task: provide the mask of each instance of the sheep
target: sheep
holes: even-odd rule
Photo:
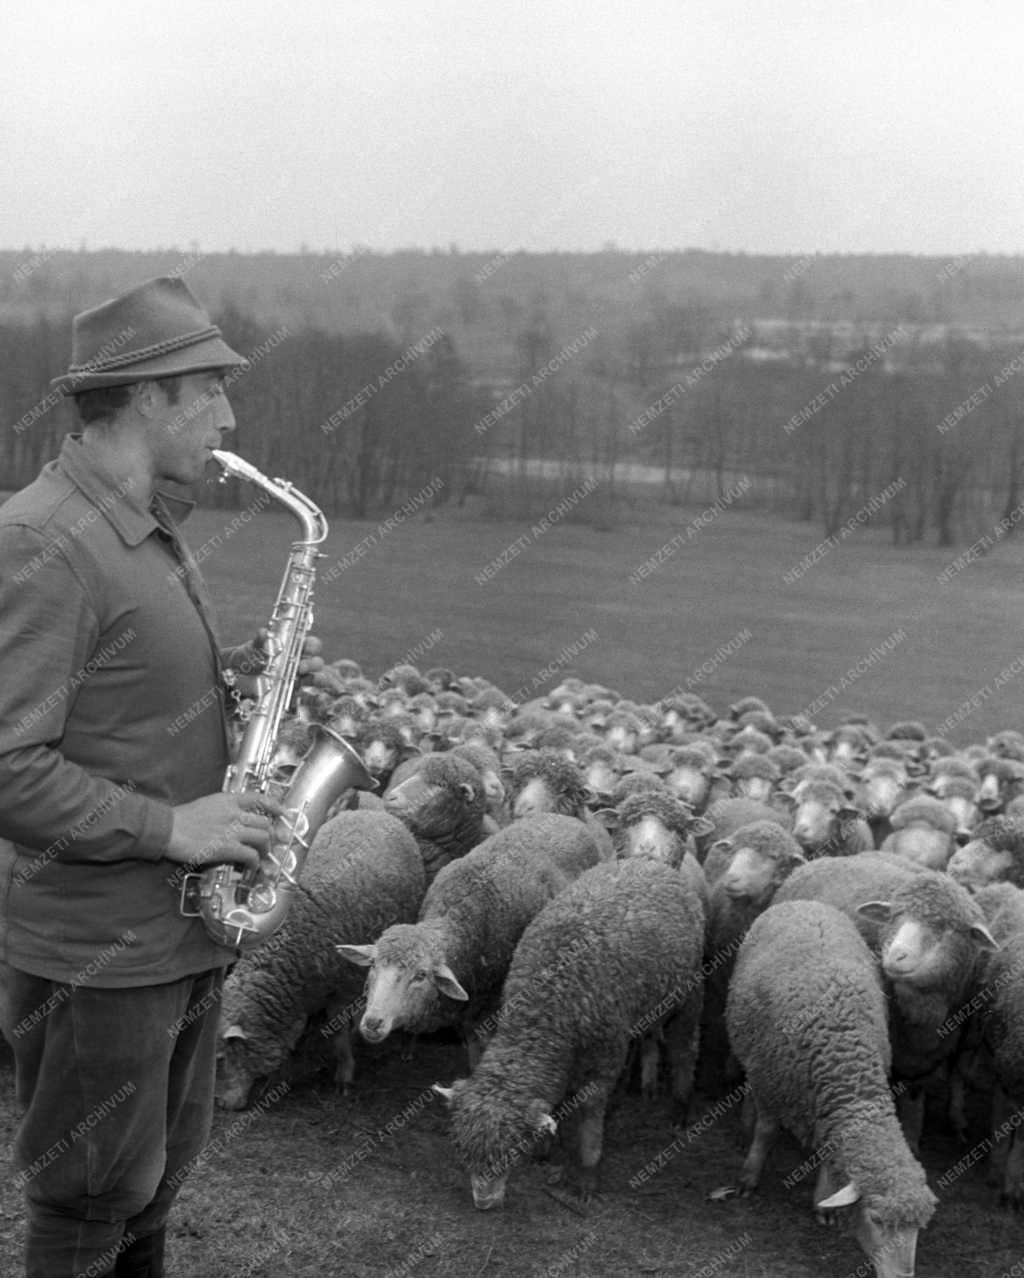
[[[913,1276],[918,1231],[928,1225],[938,1202],[901,1133],[887,1079],[890,1055],[886,1024],[886,1001],[876,962],[849,918],[826,904],[802,902],[773,905],[754,922],[739,951],[726,1011],[729,1038],[748,1078],[757,1114],[752,1143],[740,1176],[740,1189],[747,1194],[756,1188],[768,1153],[781,1126],[823,1156],[814,1196],[818,1213],[855,1203],[854,1235],[882,1278]]]
[[[1024,793],[1024,763],[1014,759],[1002,757],[987,757],[979,763],[978,770],[980,781],[978,804],[987,817],[1002,812],[1012,800]]]
[[[703,868],[710,892],[705,951],[706,986],[702,1026],[701,1077],[704,1090],[715,1090],[732,1075],[728,1065],[729,1048],[724,1025],[725,998],[739,943],[755,918],[769,906],[778,887],[793,871],[807,863],[798,845],[790,834],[773,821],[758,821],[739,827],[729,838],[716,841],[710,848]]]
[[[552,750],[541,749],[519,755],[504,774],[507,783],[512,821],[542,812],[555,812],[583,820],[607,857],[612,856],[612,846],[603,824],[592,816],[586,806],[587,792],[582,767]]]
[[[362,727],[359,742],[360,754],[369,773],[377,782],[382,792],[386,789],[395,771],[401,763],[419,754],[419,750],[408,743],[394,720],[374,718],[366,722]]]
[[[607,806],[612,793],[621,773],[621,756],[610,746],[602,744],[590,749],[581,756],[579,763],[584,775],[586,802],[589,807]]]
[[[851,804],[841,790],[831,783],[823,781],[809,781],[801,788],[800,797],[793,804],[793,834],[808,857],[847,855],[866,850],[873,850],[875,846],[871,832],[859,809]]]
[[[1024,821],[1021,817],[1004,814],[986,819],[976,828],[972,840],[955,851],[946,868],[951,877],[969,890],[976,890],[996,881],[1006,881],[1024,889]]]
[[[858,785],[852,797],[855,804],[865,816],[871,832],[874,846],[880,846],[892,831],[891,814],[900,803],[911,796],[908,792],[909,776],[904,762],[893,759],[873,757],[860,771]]]
[[[951,1015],[968,1000],[985,952],[998,946],[987,927],[980,907],[966,891],[945,874],[922,868],[883,900],[867,900],[858,907],[857,914],[881,925],[877,944],[884,973],[892,987],[891,1032],[894,1078],[908,1084],[900,1097],[901,1114],[911,1149],[918,1150],[923,1116],[924,1096],[923,1083],[926,1075],[949,1063],[962,1041],[962,1027],[950,1021]]]
[[[848,857],[820,857],[795,870],[776,890],[774,901],[819,901],[838,908],[850,917],[871,948],[877,952],[879,945],[880,926],[857,912],[860,905],[866,901],[886,896],[907,883],[923,870],[915,862],[883,855],[879,852],[864,852]]]
[[[731,766],[729,771],[732,778],[732,794],[736,797],[746,797],[759,802],[769,802],[774,787],[781,777],[781,772],[777,764],[772,761],[764,754],[745,754],[738,757]]]
[[[977,805],[978,791],[978,778],[964,761],[951,758],[937,761],[967,767],[967,774],[950,769],[933,768],[931,776],[924,786],[925,792],[941,800],[952,814],[955,821],[955,838],[959,844],[968,841],[980,818],[980,811]]]
[[[677,748],[674,755],[672,770],[666,778],[668,788],[699,813],[719,799],[725,798],[729,789],[728,779],[718,766],[718,753],[710,742],[702,741]]]
[[[662,790],[651,789],[630,795],[615,809],[599,814],[614,837],[615,854],[620,857],[649,857],[677,869],[688,856],[698,871],[693,835],[711,833],[711,822],[695,815],[688,805]]]
[[[992,1099],[991,1126],[994,1136],[990,1157],[990,1182],[999,1187],[1001,1203],[1024,1210],[1024,1136],[1011,1120],[1024,1109],[1024,890],[1003,881],[982,887],[974,896],[986,917],[992,935],[999,944],[999,950],[986,954],[977,991],[969,1006],[978,1008],[974,1055],[982,1044],[990,1057],[994,1083]],[[962,1091],[957,1091],[955,1115],[962,1115]],[[956,1081],[962,1085],[962,1075]]]
[[[384,812],[343,812],[324,823],[313,840],[299,885],[280,931],[258,948],[241,958],[225,980],[221,1003],[220,1038],[223,1051],[223,1073],[217,1085],[218,1104],[230,1109],[245,1109],[255,1082],[273,1073],[293,1050],[309,1017],[328,1008],[338,1063],[336,1081],[346,1086],[354,1077],[349,1028],[359,997],[361,982],[353,980],[350,966],[335,957],[331,942],[354,937],[373,939],[391,925],[414,920],[425,892],[425,872],[415,839],[401,822]]]
[[[939,870],[945,869],[956,847],[954,840],[955,819],[945,804],[930,796],[920,795],[903,801],[893,811],[891,817],[892,832],[881,845],[881,851],[909,858],[928,868]]]
[[[765,804],[746,798],[723,798],[704,811],[703,816],[714,826],[711,831],[698,837],[698,854],[701,859],[705,858],[712,842],[728,838],[741,827],[757,821],[771,821],[788,831],[791,823],[787,813]]]
[[[684,1109],[690,1093],[696,1051],[702,988],[703,909],[688,877],[657,861],[632,858],[589,869],[545,907],[522,934],[506,981],[498,1026],[472,1076],[438,1091],[449,1101],[453,1142],[461,1160],[468,1166],[475,1207],[488,1210],[503,1203],[510,1166],[541,1132],[552,1131],[561,1101],[578,1108],[579,1195],[585,1200],[595,1191],[602,1150],[605,1107],[625,1064],[632,1040],[675,1013],[667,1031],[674,1047],[673,1092],[677,1109]]]
[[[421,1033],[452,1025],[460,1031],[473,1064],[479,1047],[474,1031],[493,1011],[519,935],[538,911],[576,876],[600,861],[601,851],[582,822],[560,814],[545,813],[518,820],[485,840],[479,847],[445,867],[429,887],[417,921],[387,929],[373,945],[345,944],[338,951],[353,964],[371,968],[366,979],[367,1005],[358,1028],[365,1039],[377,1043],[399,1028]]]
[[[484,837],[483,821],[486,807],[486,795],[480,773],[469,761],[450,752],[426,756],[415,764],[415,771],[390,788],[384,796],[385,809],[409,827],[419,844],[429,884],[442,867],[475,847]]]
[[[453,755],[467,759],[480,773],[487,802],[487,813],[494,826],[487,833],[493,833],[508,822],[509,815],[507,810],[505,788],[501,779],[501,765],[497,754],[480,740],[473,740],[459,743],[453,746],[451,751]]]

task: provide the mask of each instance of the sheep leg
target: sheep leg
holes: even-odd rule
[[[1008,1135],[995,1140],[989,1155],[987,1181],[989,1185],[1002,1190],[1006,1182],[1007,1168],[1010,1145],[1010,1139]],[[990,1122],[993,1133],[998,1132],[1012,1111],[1005,1094],[997,1082],[992,1093]]]
[[[464,1036],[464,1043],[467,1055],[469,1069],[471,1074],[475,1070],[485,1050],[488,1039],[469,1029]]]
[[[661,1035],[659,1031],[654,1031],[643,1036],[641,1047],[641,1093],[644,1099],[650,1101],[657,1097],[658,1089],[658,1079],[660,1060],[660,1047]]]
[[[700,1027],[703,998],[703,992],[699,982],[688,992],[685,1000],[678,1011],[667,1024],[665,1036],[672,1077],[672,1125],[678,1127],[684,1126],[688,1115],[700,1045]]]
[[[909,1148],[916,1158],[919,1154],[920,1139],[923,1125],[925,1097],[923,1087],[908,1085],[897,1098],[896,1105],[901,1126]]]
[[[949,1082],[949,1098],[947,1112],[948,1121],[957,1140],[962,1143],[966,1143],[968,1132],[966,1114],[966,1093],[967,1081],[966,1076],[967,1062],[958,1057],[951,1067]]]
[[[331,1035],[331,1045],[336,1058],[334,1081],[336,1087],[343,1095],[347,1094],[355,1075],[355,1062],[353,1048],[354,1026],[346,1025]]]
[[[1015,1128],[1010,1137],[1010,1149],[1006,1160],[1001,1203],[1011,1207],[1018,1211],[1024,1209],[1024,1140],[1020,1128]]]
[[[766,1159],[778,1135],[779,1125],[776,1119],[767,1113],[758,1105],[753,1138],[739,1178],[740,1193],[745,1195],[754,1191],[758,1185]]]
[[[579,1163],[579,1197],[583,1203],[589,1202],[598,1189],[598,1170],[602,1155],[606,1104],[611,1091],[611,1084],[601,1087],[582,1104],[577,1128]]]
[[[823,1160],[819,1167],[818,1175],[813,1195],[813,1201],[815,1205],[815,1214],[819,1223],[829,1226],[834,1226],[840,1219],[841,1208],[827,1209],[818,1208],[817,1204],[830,1196],[840,1187],[840,1183],[835,1176],[827,1160]]]

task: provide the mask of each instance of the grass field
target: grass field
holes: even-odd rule
[[[884,725],[898,718],[922,718],[934,730],[973,696],[978,706],[949,735],[958,744],[1019,723],[1023,683],[1013,664],[1023,648],[1017,547],[1012,543],[963,568],[944,586],[935,580],[956,555],[931,549],[896,552],[874,531],[855,532],[787,584],[784,578],[818,545],[819,529],[730,510],[688,536],[698,510],[676,510],[602,534],[568,522],[533,532],[535,525],[439,518],[334,524],[318,587],[318,625],[328,658],[353,655],[372,676],[410,652],[417,664],[487,675],[510,693],[541,693],[570,672],[607,683],[639,701],[653,701],[688,683],[719,711],[743,693],[761,695],[781,714],[821,701],[820,723],[833,723],[843,708],[863,708]],[[547,1193],[545,1166],[531,1163],[513,1174],[504,1212],[477,1213],[448,1147],[443,1109],[423,1095],[433,1080],[449,1082],[465,1070],[454,1044],[422,1042],[410,1064],[393,1043],[362,1049],[355,1093],[343,1102],[321,1078],[307,1078],[248,1119],[219,1113],[209,1158],[183,1190],[171,1229],[170,1272],[177,1278],[322,1278],[517,1278],[521,1275],[678,1275],[682,1278],[816,1278],[866,1273],[853,1238],[817,1226],[809,1211],[811,1177],[788,1190],[781,1181],[802,1159],[795,1145],[781,1144],[754,1199],[711,1204],[705,1194],[735,1176],[745,1151],[737,1104],[680,1142],[663,1169],[641,1185],[629,1179],[675,1140],[666,1107],[626,1093],[609,1124],[602,1193],[585,1217]],[[296,525],[286,517],[263,512],[230,531],[232,515],[202,510],[185,529],[216,599],[225,639],[242,639],[267,618]],[[920,1278],[998,1278],[1024,1259],[1022,1223],[996,1207],[979,1163],[941,1190],[937,1216],[918,1244]],[[21,1237],[20,1196],[8,1164],[0,1176],[0,1274],[17,1274]],[[935,1123],[927,1129],[923,1157],[933,1184],[965,1154]],[[6,1151],[16,1123],[9,1068],[0,1065],[0,1133]],[[629,577],[675,537],[675,549],[633,585]],[[692,1119],[707,1113],[714,1100],[698,1096]],[[983,1112],[975,1110],[975,1140],[985,1135]],[[572,661],[561,654],[592,632]],[[484,574],[514,544],[506,565]],[[731,655],[715,656],[748,630]]]
[[[334,523],[317,588],[317,627],[328,657],[354,656],[372,676],[409,653],[421,668],[439,665],[489,677],[519,700],[545,692],[569,672],[607,684],[638,701],[653,702],[680,686],[696,691],[720,711],[741,694],[761,695],[780,714],[818,705],[814,718],[827,726],[846,708],[865,709],[883,726],[899,718],[921,718],[934,731],[972,697],[976,707],[948,732],[954,744],[974,740],[1024,719],[1024,679],[1013,673],[997,688],[1000,672],[1024,663],[1024,586],[1017,543],[1005,541],[940,584],[936,578],[964,551],[892,548],[883,531],[857,530],[801,572],[798,567],[823,539],[819,528],[735,508],[697,526],[702,511],[652,507],[649,516],[611,532],[596,532],[580,524],[498,523],[450,519]],[[193,550],[221,538],[202,565],[229,637],[246,636],[269,612],[296,523],[284,515],[262,512],[228,538],[225,512],[199,511],[186,527]],[[641,579],[638,572],[665,547],[672,547]],[[560,656],[575,642],[582,647],[571,661]],[[733,640],[733,655],[715,658]]]

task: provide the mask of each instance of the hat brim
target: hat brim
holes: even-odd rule
[[[246,369],[250,366],[249,361],[229,347],[220,337],[211,337],[193,345],[144,360],[105,371],[99,368],[69,372],[51,380],[51,387],[67,394],[74,394],[93,389],[132,384],[155,379],[229,368]]]

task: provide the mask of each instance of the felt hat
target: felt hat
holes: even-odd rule
[[[220,331],[181,278],[174,276],[156,277],[123,294],[75,316],[72,328],[72,361],[66,374],[53,379],[50,385],[71,395],[87,390],[223,368],[245,366],[248,362],[223,341]]]

